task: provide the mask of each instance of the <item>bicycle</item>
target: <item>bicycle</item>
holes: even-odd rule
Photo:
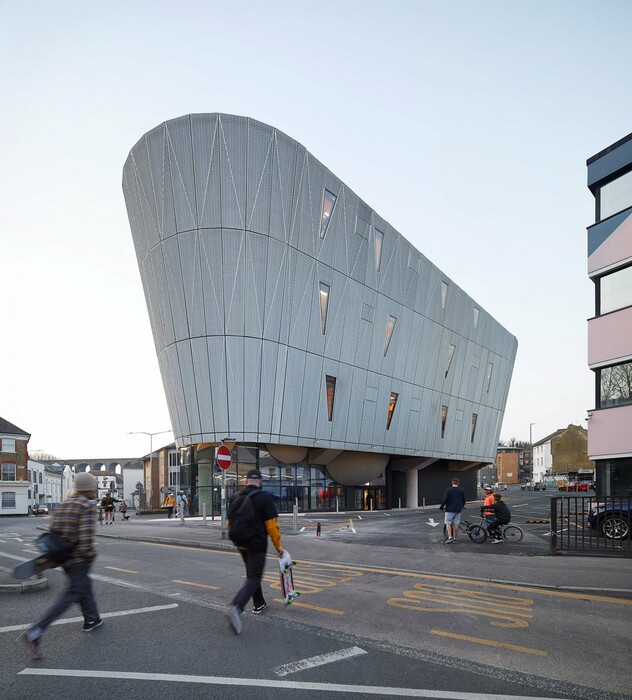
[[[477,544],[483,544],[490,536],[487,528],[489,524],[483,516],[479,524],[470,524],[469,522],[464,530],[469,537],[471,541]],[[523,540],[524,534],[521,528],[514,524],[501,524],[497,530],[500,534],[502,539],[506,542],[516,544]]]

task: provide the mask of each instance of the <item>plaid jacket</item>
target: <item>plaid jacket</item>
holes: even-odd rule
[[[92,561],[96,556],[96,549],[94,543],[94,536],[96,516],[95,504],[82,494],[75,493],[58,505],[53,512],[52,522],[50,530],[60,535],[70,542],[75,544],[72,557],[66,564],[71,565],[78,563]]]

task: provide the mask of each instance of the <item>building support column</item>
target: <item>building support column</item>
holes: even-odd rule
[[[406,506],[409,508],[418,508],[418,469],[414,468],[406,471]]]

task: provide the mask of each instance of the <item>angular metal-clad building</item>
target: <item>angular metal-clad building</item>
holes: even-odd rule
[[[517,345],[516,339],[304,147],[275,128],[249,118],[223,114],[193,114],[165,122],[143,136],[132,149],[124,166],[123,188],[174,433],[178,447],[193,448],[184,479],[192,494],[213,484],[212,459],[197,458],[229,435],[234,441],[235,485],[242,476],[238,465],[269,467],[270,488],[278,475],[280,506],[300,495],[305,508],[321,507],[315,502],[333,492],[349,506],[417,505],[421,498],[432,499],[449,483],[448,472],[458,472],[469,489],[473,489],[477,466],[494,461]],[[357,487],[352,495],[342,487]]]

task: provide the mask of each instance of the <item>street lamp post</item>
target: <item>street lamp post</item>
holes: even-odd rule
[[[170,428],[169,430],[154,432],[138,431],[134,431],[128,432],[128,435],[137,434],[141,434],[148,435],[150,439],[149,467],[150,481],[151,479],[151,469],[153,461],[153,436],[173,432]],[[139,505],[140,503],[140,493],[139,495]],[[150,497],[150,507],[151,505],[151,495]]]
[[[533,482],[534,472],[534,461],[533,452],[532,431],[532,426],[536,424],[531,422],[529,427],[530,433],[530,452],[531,458],[530,456],[531,464],[531,478]]]

